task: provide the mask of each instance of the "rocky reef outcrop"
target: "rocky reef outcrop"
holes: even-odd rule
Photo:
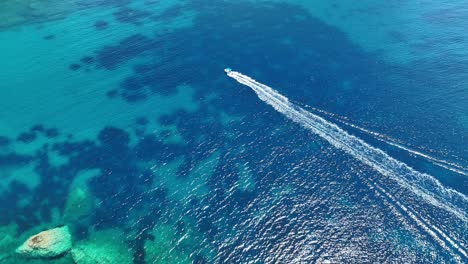
[[[59,256],[64,254],[70,250],[72,246],[72,241],[70,232],[68,226],[64,226],[44,231],[30,237],[20,246],[16,249],[16,253],[23,256],[33,258],[51,258]]]

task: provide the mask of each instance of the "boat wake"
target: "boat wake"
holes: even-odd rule
[[[386,135],[378,133],[356,125],[351,123],[347,121],[342,117],[332,113],[317,108],[309,107],[313,111],[325,115],[330,118],[346,126],[351,127],[376,139],[387,144],[405,151],[415,156],[425,159],[429,161],[433,164],[440,167],[451,171],[461,175],[468,176],[468,168],[465,167],[459,164],[441,159],[422,152],[418,150],[412,149],[406,146],[402,143]]]
[[[262,84],[247,76],[229,69],[227,75],[242,84],[251,88],[261,100],[268,104],[291,120],[303,126],[327,141],[332,145],[372,168],[388,179],[394,182],[411,193],[411,196],[418,196],[420,200],[444,211],[466,224],[467,218],[464,208],[468,208],[468,199],[465,195],[454,190],[443,186],[439,181],[432,176],[415,170],[406,164],[395,159],[383,151],[368,144],[362,140],[348,133],[336,125],[292,103],[288,99],[269,86]],[[452,232],[444,231],[442,227],[435,226],[424,213],[418,213],[418,206],[412,206],[411,202],[406,203],[399,198],[398,194],[393,194],[384,188],[378,179],[366,178],[367,185],[389,202],[407,217],[413,220],[426,234],[430,236],[459,262],[468,257],[464,242],[458,240]]]

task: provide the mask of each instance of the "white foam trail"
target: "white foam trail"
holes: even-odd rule
[[[390,145],[406,151],[412,154],[426,159],[432,162],[433,164],[459,174],[463,175],[468,176],[468,169],[458,164],[441,159],[437,158],[413,149],[409,148],[398,142],[394,139],[385,135],[369,130],[345,121],[343,117],[340,117],[335,114],[315,108],[311,107],[312,110],[326,115],[341,123],[358,130],[371,136],[380,141]]]
[[[467,255],[466,251],[460,246],[451,238],[437,227],[433,225],[426,219],[415,214],[384,189],[377,184],[373,183],[376,189],[377,193],[385,197],[399,208],[421,228],[435,240],[443,248],[452,254],[458,263],[463,263],[460,257],[456,255],[453,255],[451,248],[448,247],[445,242],[446,240],[461,253],[466,257]],[[398,213],[392,204],[388,205],[394,208],[391,208],[400,216],[403,214]],[[438,236],[441,235],[445,240],[445,241]]]
[[[326,140],[331,144],[371,167],[383,175],[386,176],[432,205],[445,210],[466,223],[467,219],[463,208],[468,208],[468,200],[466,196],[454,190],[445,187],[433,177],[427,174],[421,173],[416,171],[407,165],[391,157],[383,151],[371,146],[355,136],[349,134],[334,124],[329,122],[324,119],[305,110],[290,102],[287,98],[280,94],[272,88],[258,82],[249,77],[234,71],[229,71],[228,76],[249,87],[254,91],[261,100],[270,105],[276,110],[295,122],[300,124]],[[428,235],[436,236],[438,242],[442,238],[466,258],[467,254],[465,249],[455,239],[450,237],[437,227],[430,228],[423,222],[428,222],[427,219],[421,220],[413,213],[407,214],[420,225],[424,225],[424,230],[431,230]],[[397,204],[403,211],[407,212],[407,206],[402,206],[397,200]],[[444,242],[441,246],[446,247]],[[385,194],[391,195],[387,191]],[[391,196],[391,200],[396,200]],[[436,231],[441,237],[437,236]]]

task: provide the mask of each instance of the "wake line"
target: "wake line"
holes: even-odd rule
[[[312,110],[325,115],[347,126],[351,127],[371,136],[378,140],[387,144],[406,151],[413,155],[421,157],[427,159],[435,165],[459,174],[463,175],[468,176],[468,169],[458,164],[434,157],[416,150],[407,147],[393,139],[385,135],[369,130],[353,124],[346,121],[341,117],[337,117],[337,115],[332,113],[327,112],[316,108],[311,107]]]
[[[258,82],[249,77],[234,71],[226,70],[228,76],[249,87],[254,91],[261,100],[270,105],[276,110],[295,122],[300,124],[326,140],[331,144],[371,167],[383,175],[395,181],[402,187],[407,189],[427,202],[450,213],[461,220],[466,222],[465,212],[461,208],[468,208],[468,198],[464,195],[454,190],[444,187],[433,177],[427,174],[421,173],[416,171],[407,165],[391,157],[381,150],[371,146],[360,139],[347,133],[336,125],[327,121],[322,118],[307,111],[292,103],[284,96],[280,94],[272,88]],[[466,258],[467,254],[464,248],[457,243],[456,239],[451,238],[437,227],[430,225],[428,220],[412,213],[408,215],[430,235],[437,241],[444,239],[448,243]],[[398,206],[404,211],[408,213],[407,207],[404,206],[390,195],[391,200],[396,201]],[[383,193],[389,196],[388,192],[384,191]],[[444,242],[442,247],[446,248]]]
[[[336,147],[341,149],[385,175],[401,183],[404,183],[404,187],[420,188],[422,186],[434,189],[435,193],[429,193],[432,195],[443,195],[440,204],[434,200],[434,196],[426,196],[422,193],[418,193],[434,204],[453,213],[463,220],[466,220],[466,214],[453,205],[465,205],[461,208],[467,208],[468,202],[468,198],[464,195],[454,190],[444,187],[435,179],[432,176],[415,171],[407,165],[391,157],[381,150],[373,147],[356,137],[349,134],[334,124],[329,122],[324,119],[290,103],[288,99],[271,88],[267,86],[257,82],[249,77],[236,72],[230,71],[228,75],[243,84],[250,87],[256,92],[260,99],[273,107],[278,111],[284,114],[292,120],[310,129]],[[440,205],[449,203],[446,207]],[[404,177],[396,177],[399,175],[404,175]]]

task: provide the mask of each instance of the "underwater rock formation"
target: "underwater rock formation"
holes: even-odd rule
[[[70,186],[69,194],[68,195],[63,213],[63,221],[71,225],[77,221],[87,217],[92,214],[95,209],[96,199],[89,189],[88,185],[88,181],[93,178],[100,174],[100,170],[85,170],[78,173],[78,174]]]
[[[32,236],[25,241],[21,246],[17,248],[16,252],[23,256],[34,258],[50,258],[59,256],[65,253],[71,249],[72,245],[71,235],[67,226],[56,228],[44,231]]]
[[[87,217],[92,214],[95,209],[96,202],[96,198],[91,192],[88,186],[88,182],[93,178],[98,176],[100,172],[97,168],[92,170],[84,170],[79,172],[76,177],[73,181],[69,188],[69,193],[65,205],[63,213],[63,221],[71,226],[73,231],[73,224],[77,221]]]
[[[7,226],[0,226],[0,235],[1,233],[0,242],[0,263],[4,263],[3,261],[11,256],[11,255],[14,251],[16,244],[15,236],[17,229],[16,225],[9,225]]]
[[[79,187],[72,189],[69,194],[65,207],[64,212],[64,220],[68,223],[72,223],[78,220],[86,217],[91,214],[95,207],[95,200],[90,192],[87,187],[83,186],[79,186]]]
[[[132,255],[124,242],[125,241],[125,237],[121,231],[114,229],[109,229],[96,232],[91,234],[89,239],[77,243],[71,252],[72,258],[76,264],[106,264],[117,263],[122,264],[133,263]]]

